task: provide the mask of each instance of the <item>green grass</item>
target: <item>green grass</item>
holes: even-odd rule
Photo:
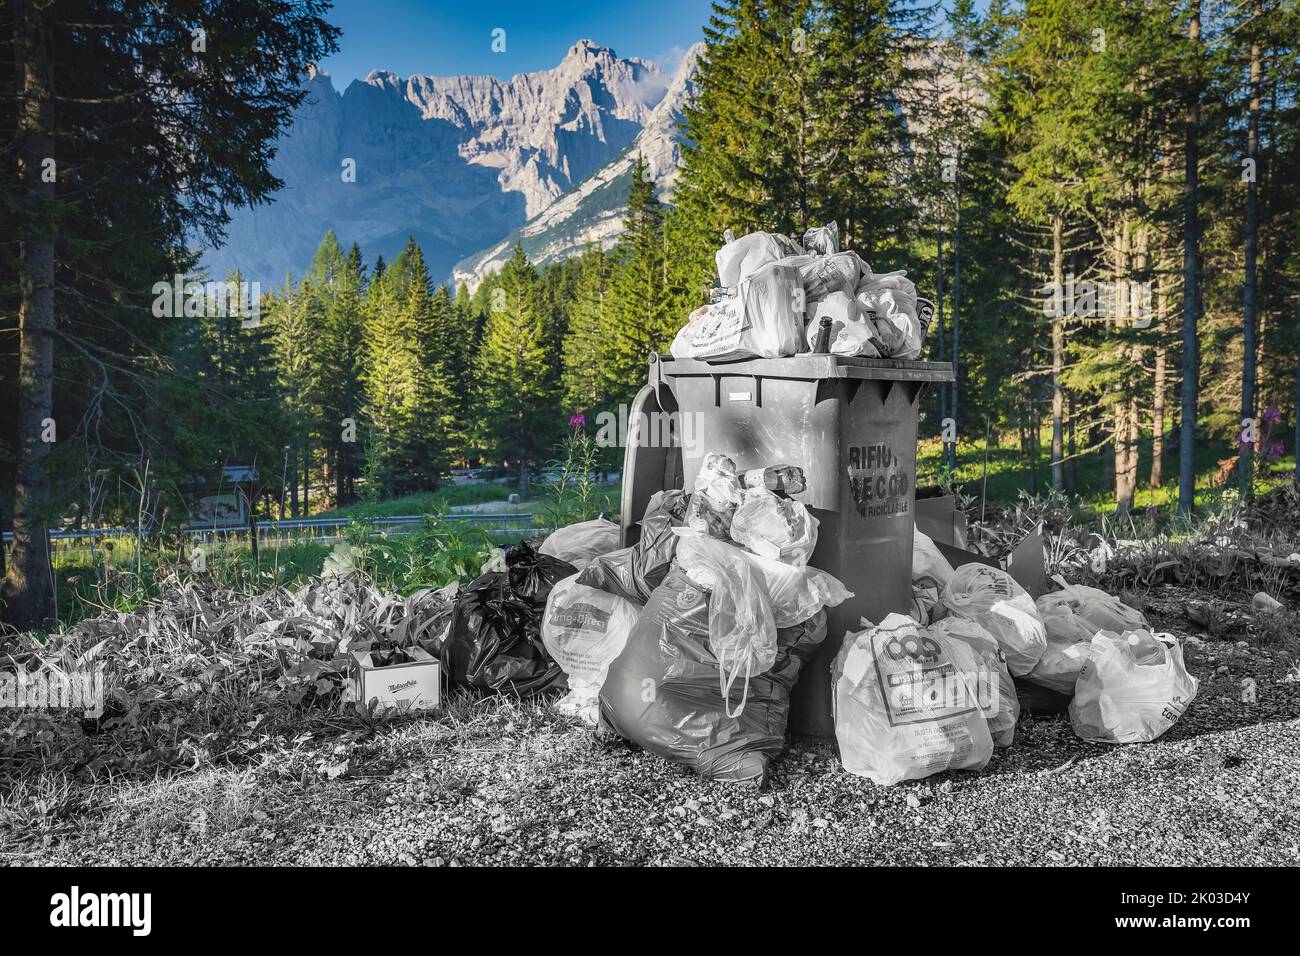
[[[530,534],[484,529],[468,523],[442,521],[432,514],[422,526],[402,535],[375,531],[360,517],[344,530],[344,540],[334,543],[290,539],[279,543],[263,539],[256,562],[246,538],[218,540],[203,544],[206,567],[198,571],[191,563],[192,545],[182,561],[174,548],[161,552],[151,545],[141,557],[138,574],[133,538],[106,540],[91,548],[55,555],[59,618],[65,626],[104,611],[129,611],[159,597],[169,577],[204,579],[226,589],[254,594],[280,587],[294,588],[322,574],[328,556],[348,562],[384,590],[406,594],[425,587],[440,587],[454,580],[472,580],[495,547],[507,546]]]
[[[1030,487],[1030,463],[1017,444],[1002,443],[989,447],[987,496],[990,506],[1011,504]],[[1174,455],[1165,454],[1163,482],[1159,488],[1148,487],[1151,464],[1151,442],[1147,438],[1139,447],[1138,484],[1133,508],[1140,511],[1152,506],[1163,512],[1176,509],[1178,496],[1178,464]],[[1238,489],[1234,477],[1226,487],[1216,484],[1220,462],[1234,454],[1228,442],[1200,443],[1196,456],[1197,508],[1213,508]],[[1084,509],[1098,515],[1114,512],[1114,493],[1105,489],[1105,464],[1100,452],[1078,459],[1076,493]],[[984,445],[983,439],[960,443],[957,469],[952,478],[962,492],[979,498],[983,489]],[[942,444],[936,438],[918,442],[917,484],[941,483],[943,478],[939,464]],[[1294,456],[1270,463],[1266,474],[1256,474],[1255,490],[1258,495],[1293,480]],[[1037,464],[1037,486],[1040,496],[1050,492],[1050,431],[1044,432]]]
[[[297,541],[276,547],[262,546],[256,563],[246,540],[205,544],[206,571],[195,571],[188,562],[179,561],[175,553],[161,555],[153,550],[143,555],[137,572],[132,539],[118,539],[112,548],[55,557],[59,619],[65,626],[103,611],[130,611],[160,596],[163,581],[174,571],[184,576],[205,577],[223,587],[253,593],[279,586],[295,586],[319,574],[332,545],[309,541]]]

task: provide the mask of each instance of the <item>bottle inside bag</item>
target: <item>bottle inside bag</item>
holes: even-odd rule
[[[1129,631],[1126,637],[1135,659],[1139,664],[1156,666],[1164,664],[1166,659],[1166,651],[1164,645],[1149,631],[1143,630]]]

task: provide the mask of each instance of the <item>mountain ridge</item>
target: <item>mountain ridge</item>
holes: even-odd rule
[[[457,263],[453,275],[454,281],[476,287],[488,274],[501,268],[518,242],[534,264],[543,264],[580,253],[588,241],[610,247],[620,234],[626,206],[628,183],[638,155],[642,156],[656,185],[656,193],[662,201],[670,202],[680,163],[681,131],[685,106],[695,94],[695,73],[705,45],[699,42],[685,52],[664,94],[632,144],[607,165],[563,195],[496,244]]]
[[[674,80],[650,60],[623,57],[591,40],[578,40],[555,68],[513,75],[508,81],[491,76],[462,77],[408,76],[377,69],[338,92],[328,74],[317,72],[306,81],[307,93],[278,149],[271,169],[285,184],[270,204],[233,211],[225,244],[203,254],[203,264],[214,277],[238,268],[249,278],[277,284],[286,274],[302,275],[326,230],[333,229],[343,243],[357,242],[368,259],[396,254],[410,234],[420,242],[434,276],[451,276],[455,263],[498,242],[625,153],[650,122]]]

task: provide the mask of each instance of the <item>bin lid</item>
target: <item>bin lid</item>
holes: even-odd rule
[[[724,361],[666,358],[651,353],[652,376],[657,365],[659,376],[711,375],[739,375],[805,379],[825,379],[846,378],[922,382],[951,382],[955,380],[951,363],[916,361],[882,358],[853,357],[807,353],[789,357],[740,359]]]

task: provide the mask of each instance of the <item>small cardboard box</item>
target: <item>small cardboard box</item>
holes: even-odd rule
[[[404,648],[405,653],[411,658],[409,662],[380,667],[373,664],[370,649],[353,651],[351,669],[352,694],[354,700],[366,706],[375,699],[379,709],[391,707],[401,710],[421,710],[437,708],[440,700],[440,662],[421,647]]]

